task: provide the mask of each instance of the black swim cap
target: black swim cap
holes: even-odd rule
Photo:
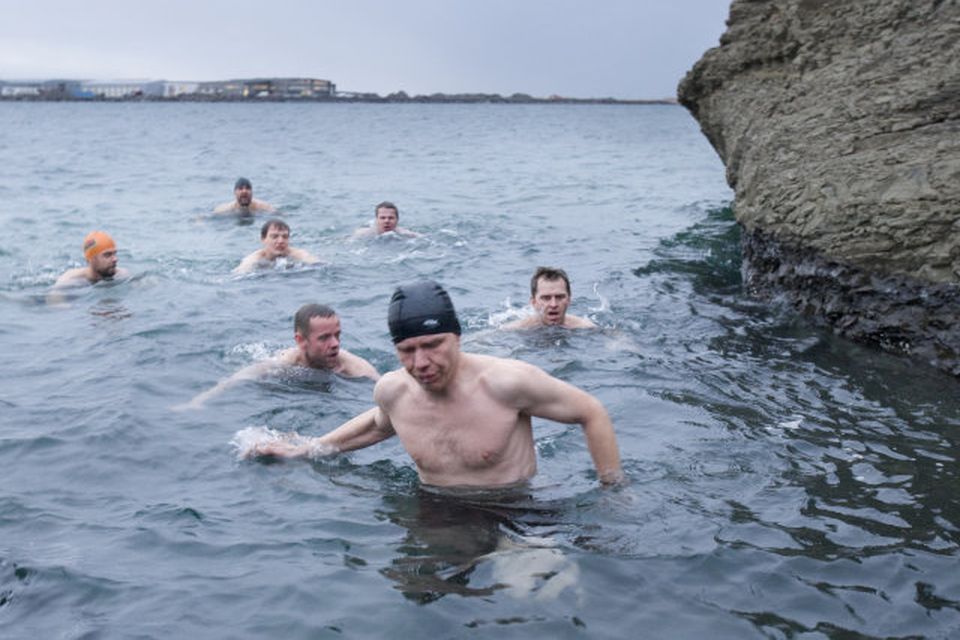
[[[398,343],[408,338],[434,334],[447,333],[461,334],[461,329],[455,310],[447,292],[435,281],[421,281],[409,285],[397,287],[391,298],[388,313],[388,323],[393,342]]]
[[[249,179],[242,177],[237,179],[235,185],[234,190],[240,189],[240,188],[244,187],[252,189],[252,185]]]

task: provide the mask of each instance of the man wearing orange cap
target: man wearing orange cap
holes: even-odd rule
[[[111,280],[116,277],[122,278],[130,276],[127,270],[117,268],[118,257],[115,243],[110,235],[102,231],[93,231],[85,237],[83,244],[84,255],[87,261],[87,266],[71,269],[59,277],[53,286],[57,288],[85,284],[94,284],[102,280]]]

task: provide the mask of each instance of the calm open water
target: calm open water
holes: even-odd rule
[[[960,406],[957,381],[921,366],[845,343],[777,308],[746,299],[740,287],[738,238],[721,165],[693,121],[680,107],[447,105],[1,104],[0,109],[0,364],[0,636],[7,638],[681,638],[956,637],[960,632],[958,431]],[[614,418],[630,486],[615,490],[598,489],[579,429],[535,421],[541,468],[528,497],[441,497],[422,493],[411,464],[396,441],[324,461],[269,463],[238,460],[231,440],[252,425],[319,435],[369,406],[372,383],[306,372],[241,383],[196,412],[170,409],[239,368],[292,345],[291,314],[305,301],[329,302],[343,318],[344,345],[386,371],[397,366],[384,321],[392,287],[424,275],[446,284],[465,324],[464,349],[527,360],[599,396]],[[234,277],[229,271],[258,245],[258,226],[201,217],[231,194],[240,175],[251,178],[257,195],[284,210],[294,241],[327,261],[321,266]],[[601,332],[502,333],[497,325],[523,312],[529,275],[540,264],[563,266],[574,280],[573,312],[594,318]],[[113,233],[133,281],[83,290],[66,307],[46,305],[43,294],[63,269],[80,265],[80,239],[95,227]],[[399,204],[402,224],[426,234],[415,240],[345,241],[384,198]]]

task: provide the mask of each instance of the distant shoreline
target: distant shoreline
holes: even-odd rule
[[[393,94],[384,97],[370,94],[346,97],[234,97],[191,95],[183,95],[171,97],[149,96],[129,96],[114,98],[101,97],[39,96],[34,95],[0,96],[0,102],[67,102],[90,103],[122,103],[139,102],[162,103],[315,103],[333,104],[338,103],[405,104],[573,104],[596,105],[679,105],[675,99],[566,98],[562,97],[540,98],[523,95],[502,96],[495,94],[439,94],[410,96]]]

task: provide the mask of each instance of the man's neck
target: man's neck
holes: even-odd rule
[[[325,360],[319,363],[309,362],[302,351],[299,351],[296,360],[296,364],[303,367],[319,370],[327,370],[337,372],[343,367],[339,353],[333,361]]]

